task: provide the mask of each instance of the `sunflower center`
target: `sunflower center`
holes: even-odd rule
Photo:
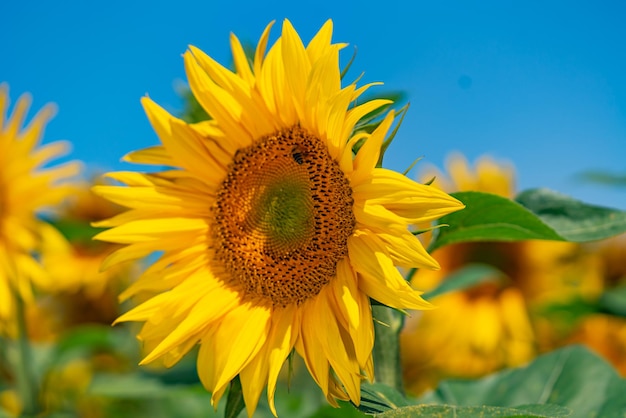
[[[298,304],[316,295],[336,274],[337,262],[347,255],[347,240],[355,228],[352,192],[348,179],[331,156],[325,143],[297,125],[262,138],[237,152],[228,168],[227,176],[219,188],[213,209],[215,224],[211,227],[217,272],[223,270],[228,281],[244,288],[247,295],[259,297],[276,306]]]
[[[260,238],[265,239],[267,244],[274,246],[276,250],[288,251],[296,248],[314,232],[313,227],[313,203],[307,180],[299,170],[294,170],[292,177],[280,178],[284,176],[271,176],[272,173],[264,179],[266,184],[260,185],[251,196],[253,203],[248,214],[248,221],[250,225]],[[279,170],[272,170],[272,164],[267,168],[275,174],[279,174]]]

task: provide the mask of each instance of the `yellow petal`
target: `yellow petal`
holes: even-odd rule
[[[216,355],[216,381],[215,386],[218,391],[234,378],[257,354],[266,341],[270,325],[271,309],[263,306],[252,306],[248,304],[240,304],[226,314],[220,323],[215,336],[216,340],[220,341],[222,345]]]
[[[393,111],[390,111],[385,118],[365,142],[357,154],[354,160],[354,171],[350,177],[351,183],[354,188],[365,181],[368,181],[379,159],[382,145],[385,137],[393,121],[394,115]]]
[[[317,33],[312,39],[307,46],[306,51],[309,57],[311,63],[314,63],[327,53],[329,46],[330,48],[331,43],[333,28],[333,23],[331,19],[328,19],[323,25]]]
[[[370,301],[366,294],[362,292],[358,289],[356,277],[347,259],[344,259],[339,262],[337,267],[338,271],[336,285],[341,289],[335,294],[339,296],[336,303],[345,305],[345,314],[348,319],[349,329],[353,342],[359,364],[362,368],[366,368],[370,360],[374,342],[373,322],[372,318]],[[373,379],[372,374],[368,378]]]
[[[343,384],[351,400],[358,404],[360,397],[360,368],[356,358],[351,356],[354,351],[351,341],[346,341],[342,336],[341,330],[333,314],[334,309],[330,306],[334,302],[331,288],[325,288],[315,299],[314,308],[309,312],[305,312],[304,315],[315,315],[317,320],[314,324],[308,325],[314,327],[313,333],[317,334],[318,342],[321,346],[333,370],[339,379]]]
[[[283,23],[282,38],[282,56],[285,70],[285,76],[291,91],[294,105],[300,120],[305,119],[305,104],[304,102],[308,78],[311,70],[311,64],[301,40],[297,33],[289,21],[286,18]]]
[[[373,234],[363,231],[358,231],[348,241],[348,249],[350,261],[354,270],[359,274],[359,288],[374,299],[388,306],[398,309],[431,309],[431,305],[420,297],[421,293],[412,289],[395,267],[382,242]]]
[[[93,238],[99,240],[129,244],[137,242],[142,242],[163,239],[166,234],[180,234],[186,232],[196,232],[202,234],[206,233],[208,229],[207,221],[203,219],[175,218],[167,218],[167,220],[159,219],[149,219],[133,221],[99,233]]]
[[[170,166],[175,166],[175,163],[163,146],[153,146],[140,150],[131,152],[123,157],[123,161],[141,164],[146,164]]]
[[[269,358],[269,378],[267,391],[270,408],[273,414],[277,416],[274,402],[274,398],[278,376],[283,364],[288,356],[291,352],[299,335],[300,323],[300,316],[295,314],[297,308],[292,306],[281,309],[277,309],[274,313],[274,318],[272,326],[272,333],[270,334],[271,348]]]
[[[261,67],[265,53],[268,41],[270,31],[275,21],[271,21],[266,27],[260,38],[255,52],[254,63],[254,73],[258,78],[261,73]]]
[[[444,215],[465,208],[461,202],[444,192],[434,187],[420,184],[395,171],[381,168],[376,168],[371,174],[370,178],[359,184],[353,184],[353,189],[355,201],[367,202],[371,204],[379,204],[396,214],[406,219],[410,223],[416,223],[434,220]]]
[[[254,85],[254,76],[251,70],[248,60],[241,44],[239,40],[235,35],[231,33],[230,38],[231,48],[233,55],[233,59],[236,71],[238,75],[250,85]]]
[[[313,314],[304,315],[303,313],[301,323],[301,328],[298,339],[296,342],[296,349],[303,359],[311,375],[325,395],[328,395],[329,385],[329,374],[330,368],[328,360],[323,350],[318,341],[319,337],[319,317]],[[303,304],[302,309],[303,312],[310,311],[314,312],[312,305],[314,302],[310,300]]]

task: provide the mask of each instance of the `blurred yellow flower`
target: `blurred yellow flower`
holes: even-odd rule
[[[523,364],[536,355],[537,347],[529,305],[557,299],[565,300],[576,295],[597,295],[601,288],[601,281],[594,258],[583,256],[578,244],[541,241],[526,241],[514,243],[467,243],[452,245],[437,250],[435,254],[442,268],[437,271],[419,270],[412,279],[413,286],[423,289],[434,289],[446,276],[471,263],[482,263],[495,267],[504,274],[489,278],[486,282],[470,289],[440,296],[431,301],[439,309],[419,313],[409,319],[401,336],[401,343],[407,389],[416,394],[436,385],[439,380],[448,377],[478,377],[505,367]],[[515,173],[511,163],[500,163],[487,156],[481,157],[472,168],[462,155],[456,153],[447,160],[448,176],[434,168],[427,168],[421,178],[426,179],[436,178],[432,184],[448,192],[472,190],[493,193],[509,198],[515,195]],[[423,234],[426,240],[430,239],[429,234]]]
[[[56,416],[56,412],[64,415],[70,411],[75,411],[77,406],[90,402],[93,406],[93,401],[85,397],[89,385],[93,376],[93,367],[89,361],[79,358],[71,360],[64,364],[51,369],[45,377],[42,389],[41,398],[43,411],[40,416]],[[0,417],[5,413],[12,417],[22,416],[23,410],[22,402],[15,390],[9,389],[0,392]],[[81,413],[79,416],[86,416]]]
[[[145,321],[139,337],[150,351],[142,364],[161,358],[167,366],[175,363],[199,342],[198,373],[215,406],[233,378],[239,375],[249,416],[253,414],[265,384],[271,410],[275,415],[274,396],[279,370],[294,348],[331,404],[342,398],[359,404],[361,379],[372,379],[373,324],[369,297],[399,309],[426,309],[430,307],[406,282],[395,266],[433,268],[439,267],[409,230],[409,224],[432,220],[463,207],[461,203],[433,187],[421,185],[393,171],[376,167],[384,140],[395,116],[392,110],[372,133],[355,132],[355,126],[365,115],[391,102],[387,100],[356,101],[370,85],[358,88],[353,82],[342,89],[338,51],[345,45],[331,43],[332,24],[329,20],[305,47],[289,21],[284,20],[281,36],[265,55],[271,24],[265,29],[251,64],[234,34],[230,37],[236,72],[230,72],[194,46],[183,57],[192,92],[213,120],[190,125],[174,117],[146,97],[141,101],[163,145],[129,154],[128,161],[178,168],[150,174],[114,173],[110,176],[130,187],[98,186],[95,191],[131,210],[99,225],[113,228],[98,235],[98,239],[128,244],[104,262],[106,266],[161,250],[163,254],[123,296],[128,297],[143,291],[159,292],[156,296],[122,316],[118,321]],[[365,143],[354,158],[352,148],[360,139]]]
[[[29,96],[25,95],[18,100],[10,117],[5,117],[9,106],[8,87],[4,84],[0,84],[0,163],[0,328],[11,327],[14,310],[13,289],[26,301],[32,300],[32,284],[43,287],[56,286],[32,255],[41,245],[41,229],[47,225],[36,217],[40,211],[58,204],[74,190],[68,180],[79,172],[80,167],[78,163],[73,162],[51,167],[47,166],[48,162],[65,154],[69,148],[67,142],[56,142],[41,146],[40,141],[45,125],[55,112],[50,104],[43,108],[33,119],[27,127],[22,127],[30,102]]]
[[[578,317],[557,311],[557,315],[548,315],[537,322],[537,329],[541,336],[542,350],[548,350],[572,343],[584,344],[610,362],[622,375],[626,377],[626,317],[597,312]],[[603,281],[603,290],[610,292],[618,288],[623,290],[626,283],[626,233],[616,237],[593,243],[584,244],[581,249],[597,262],[597,269]],[[588,302],[595,303],[601,295],[597,292],[592,292],[592,298],[584,298]]]
[[[55,339],[63,332],[81,324],[110,324],[120,315],[118,295],[138,273],[138,263],[125,263],[116,265],[103,272],[100,268],[103,260],[122,246],[90,239],[95,232],[89,224],[121,214],[123,208],[91,192],[91,184],[84,183],[77,186],[77,190],[60,209],[56,219],[57,225],[69,235],[69,240],[51,225],[42,229],[43,240],[40,257],[41,263],[53,282],[57,284],[55,288],[39,294],[35,300],[27,305],[27,317],[29,334],[31,341],[50,341]]]
[[[0,412],[10,417],[19,417],[23,409],[22,402],[16,390],[10,389],[0,391]]]
[[[112,280],[128,279],[131,266],[127,264],[115,266],[104,271],[100,269],[103,260],[121,246],[93,240],[87,235],[72,238],[68,241],[56,229],[48,228],[44,231],[46,238],[42,250],[42,263],[52,278],[61,284],[55,290],[70,293],[82,291],[88,297],[94,299],[103,294],[112,284],[121,289],[120,283],[114,284]],[[110,218],[121,213],[123,208],[92,193],[90,184],[83,184],[74,196],[63,207],[58,220],[67,227],[76,230],[91,231],[90,224]],[[71,270],[66,267],[72,265]]]

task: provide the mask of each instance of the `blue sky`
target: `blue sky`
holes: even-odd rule
[[[46,140],[67,139],[74,143],[73,157],[85,161],[90,167],[104,170],[130,168],[118,161],[126,152],[158,142],[139,104],[139,98],[147,94],[173,112],[182,107],[174,86],[185,80],[182,55],[188,44],[196,45],[225,65],[230,62],[228,35],[234,31],[242,41],[255,42],[270,19],[279,21],[290,19],[306,43],[328,17],[336,23],[334,39],[359,48],[352,75],[364,71],[364,82],[383,81],[386,89],[406,91],[412,107],[385,162],[393,169],[404,170],[417,156],[440,167],[450,151],[461,151],[472,160],[485,153],[513,162],[517,168],[519,189],[546,186],[592,203],[626,209],[626,190],[586,185],[573,179],[576,173],[593,168],[626,174],[626,27],[623,23],[626,5],[619,2],[534,1],[518,2],[494,1],[471,2],[433,1],[356,2],[336,1],[296,2],[123,1],[89,2],[72,0],[61,2],[4,2],[0,3],[0,80],[9,83],[13,102],[23,91],[33,94],[35,109],[50,101],[58,104],[59,112],[46,131]]]

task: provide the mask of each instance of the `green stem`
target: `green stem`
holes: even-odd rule
[[[25,305],[23,300],[16,288],[14,290],[16,306],[18,333],[18,351],[19,359],[17,367],[17,379],[18,387],[23,405],[23,409],[22,416],[27,417],[36,415],[40,412],[38,386],[33,367],[33,358],[30,344],[28,338],[27,327],[25,315]]]
[[[375,341],[373,355],[376,382],[383,383],[398,390],[400,393],[404,393],[402,370],[400,358],[400,352],[399,335],[403,326],[404,318],[403,314],[386,306],[380,305],[374,305],[372,309],[375,320],[374,324],[375,332]]]

